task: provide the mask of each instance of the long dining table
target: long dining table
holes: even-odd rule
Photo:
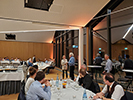
[[[65,80],[59,81],[59,88],[56,87],[56,81],[51,82],[50,80],[51,84],[52,84],[51,91],[52,95],[51,96],[51,100],[82,100],[83,94],[85,89],[81,86],[79,86],[77,82],[71,81],[73,80],[67,79],[69,80]],[[96,94],[91,91],[86,89],[87,97],[88,99],[86,100],[91,100],[92,98],[92,97]],[[63,88],[63,84],[62,86],[63,81],[67,81],[67,83],[66,88]]]
[[[20,92],[21,83],[24,79],[24,75],[23,71],[9,72],[7,72],[3,71],[5,72],[0,72],[0,95],[11,94]]]

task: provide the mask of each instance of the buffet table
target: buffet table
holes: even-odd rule
[[[22,82],[24,78],[24,74],[23,71],[19,71],[18,73],[18,71],[14,72],[7,72],[3,71],[5,72],[0,72],[0,95],[11,94],[20,92],[21,85],[21,81]]]

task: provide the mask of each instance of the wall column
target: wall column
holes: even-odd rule
[[[78,53],[79,55],[78,62],[79,70],[80,68],[80,67],[83,63],[83,37],[84,33],[83,32],[83,28],[79,28],[79,43],[78,50],[79,48]]]
[[[107,17],[107,52],[109,55],[111,60],[111,27],[110,29],[111,25],[111,20],[110,16],[111,10],[108,9],[107,12],[109,15]]]

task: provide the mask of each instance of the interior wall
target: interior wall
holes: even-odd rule
[[[31,57],[33,57],[33,55],[36,55],[36,58],[39,58],[40,60],[44,60],[44,58],[53,58],[53,44],[49,43],[43,43],[27,42],[22,42],[6,41],[0,41],[0,57],[3,57],[1,58],[8,56],[9,58],[13,57],[14,58],[18,57],[16,58],[21,58],[22,60],[26,60]]]
[[[132,59],[133,61],[133,45],[130,44],[126,45],[122,44],[124,45],[117,44],[113,44],[115,45],[112,45],[112,59],[114,59],[118,60],[118,57],[120,53],[121,55],[121,51],[124,50],[125,47],[127,47],[129,51],[130,59]]]
[[[107,42],[95,36],[93,36],[93,60],[95,58],[98,52],[99,48],[101,48],[101,51],[105,53],[106,55],[107,51]]]

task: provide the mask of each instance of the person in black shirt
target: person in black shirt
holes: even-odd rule
[[[124,69],[133,69],[133,62],[130,58],[129,60],[130,56],[128,55],[126,55],[126,59],[124,63]],[[132,74],[130,73],[126,73],[127,76],[130,76]]]
[[[79,85],[84,86],[82,87],[92,91],[93,92],[95,92],[95,87],[93,82],[92,79],[89,74],[87,74],[85,69],[81,68],[79,72],[80,76],[79,81],[78,79]]]

